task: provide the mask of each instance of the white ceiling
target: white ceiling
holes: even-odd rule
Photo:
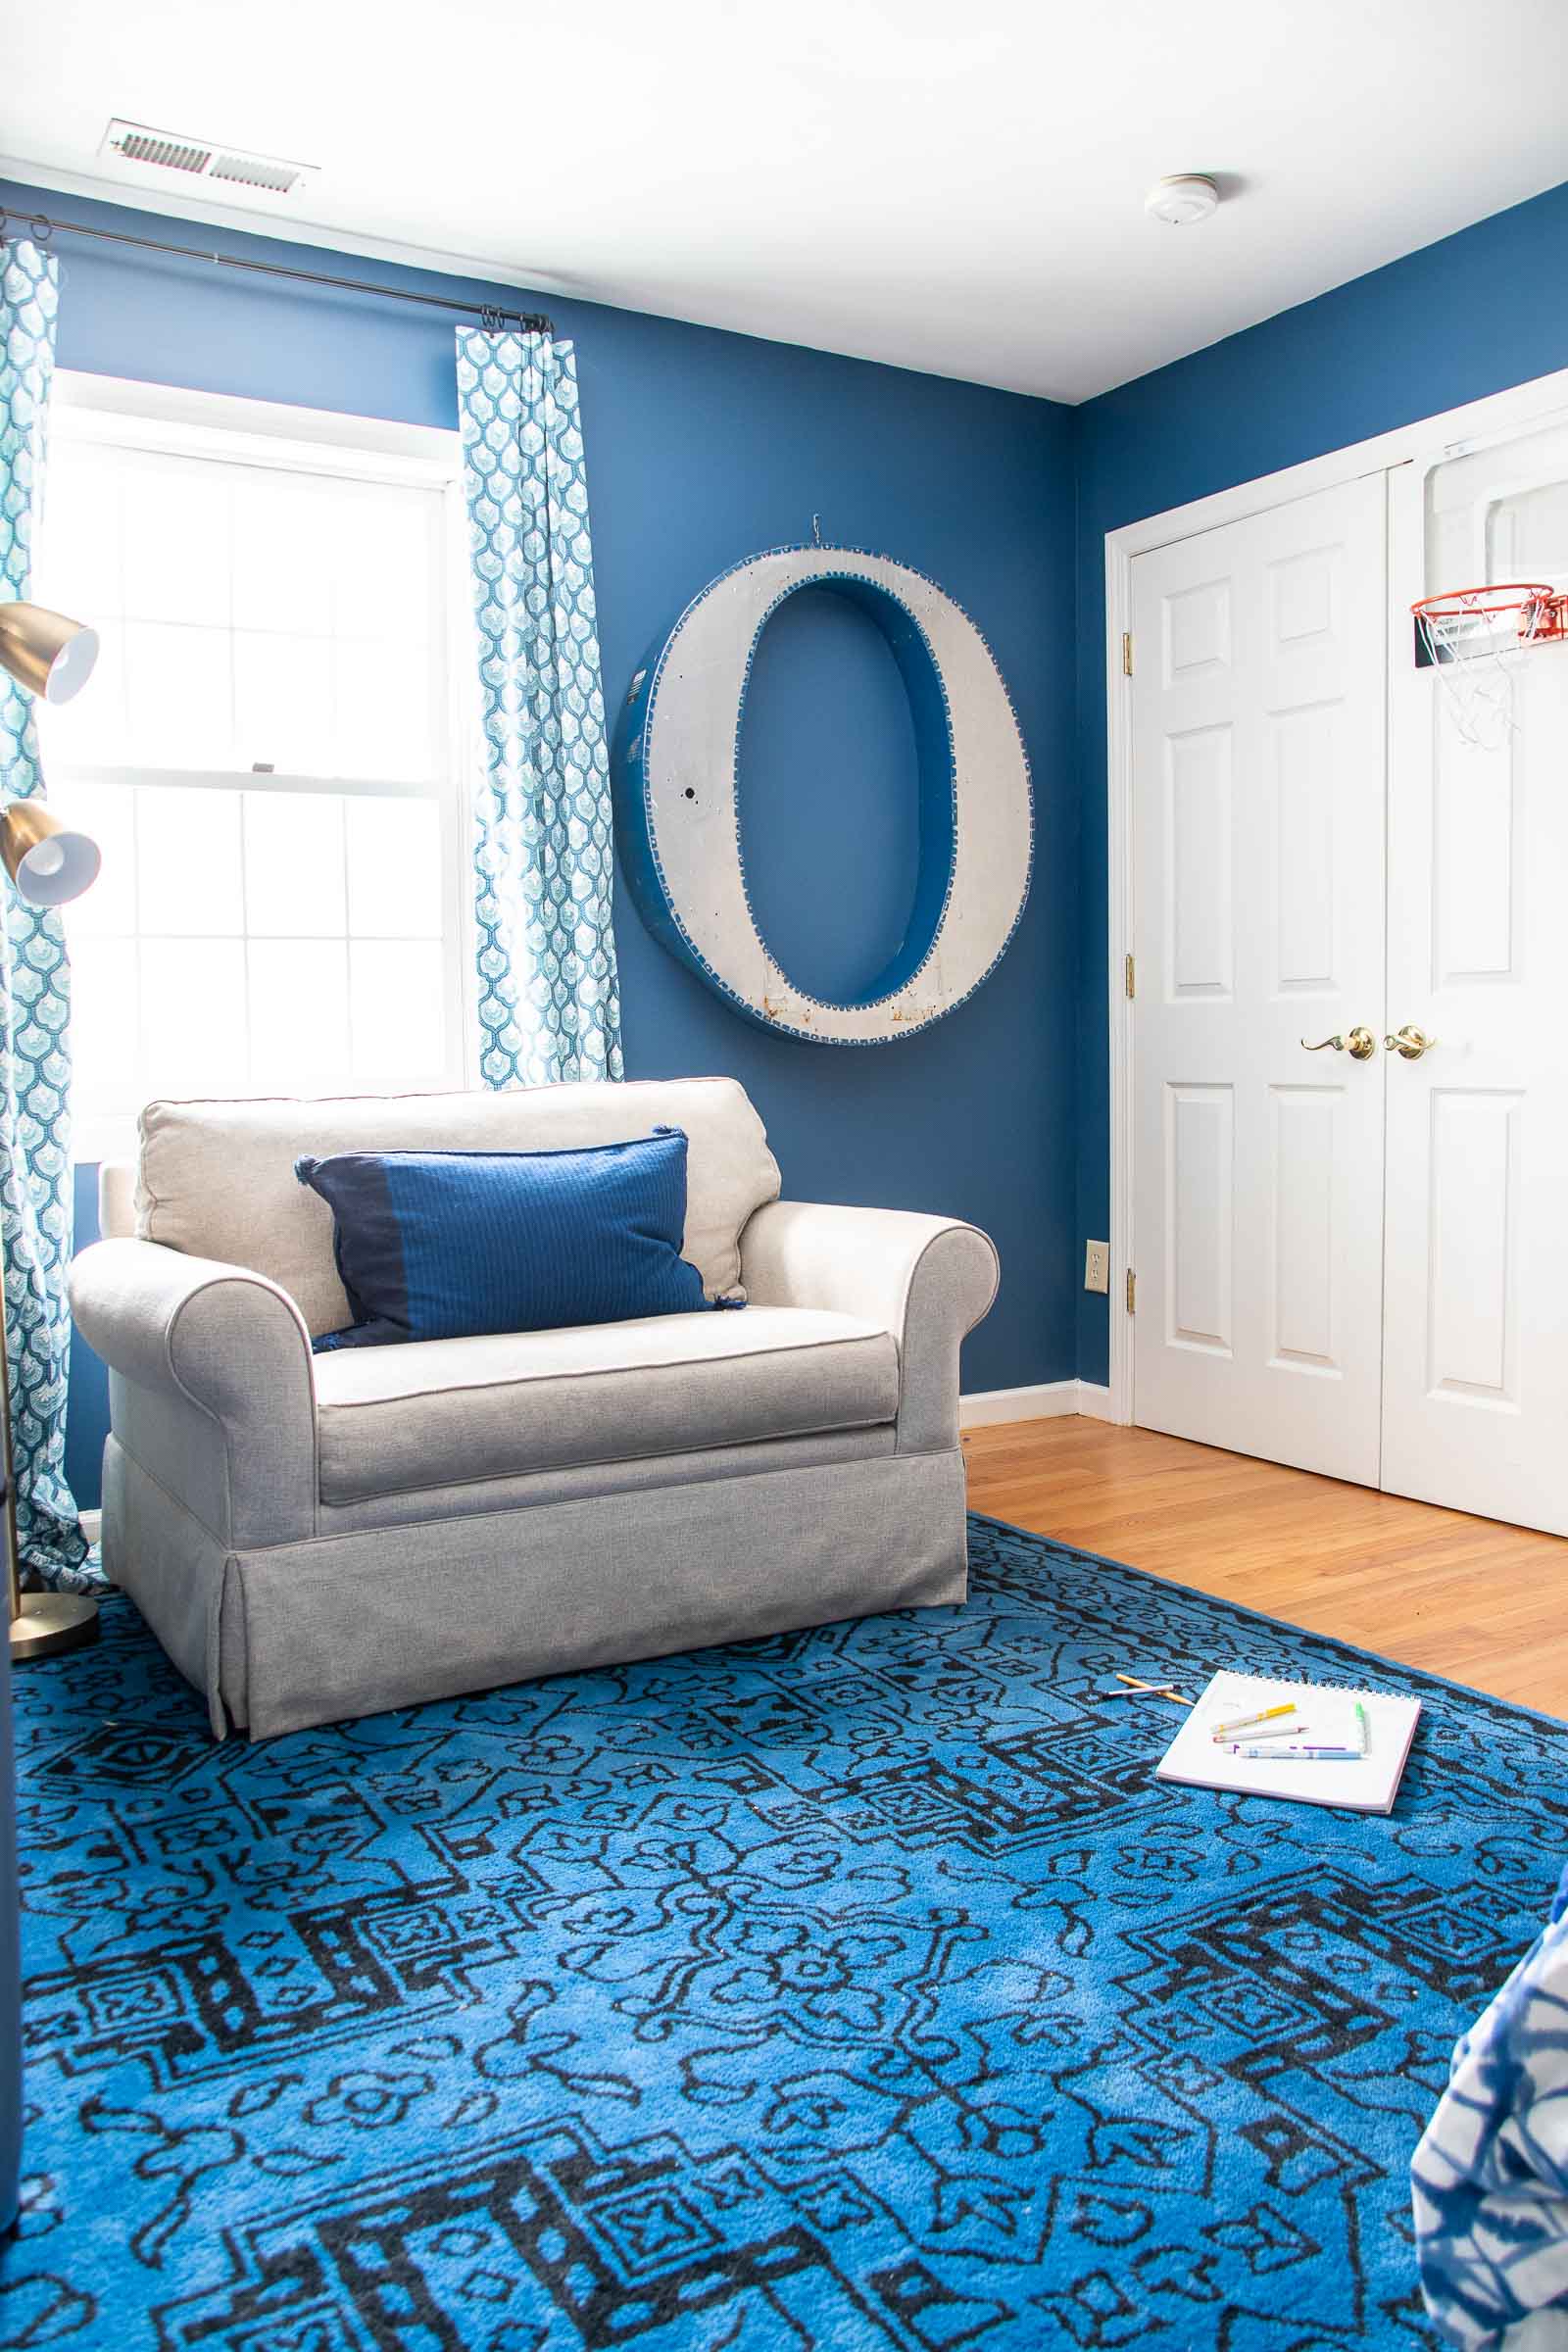
[[[0,0],[0,170],[63,187],[367,251],[397,251],[507,280],[1072,401],[1094,395],[1568,178],[1568,8],[1559,0]],[[320,177],[289,205],[182,205],[167,176],[96,159],[111,115],[320,165]],[[1227,199],[1206,226],[1174,231],[1145,218],[1141,200],[1154,177],[1183,170],[1220,175]]]

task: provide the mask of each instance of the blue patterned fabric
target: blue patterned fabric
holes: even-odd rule
[[[1436,2352],[1412,2246],[1408,2164],[1459,2033],[1532,1942],[1568,1837],[1568,1728],[989,1522],[973,1522],[971,1601],[515,1687],[256,1745],[211,1743],[202,1703],[118,1599],[98,1646],[17,1677],[29,2104],[21,2238],[0,2250],[0,2342],[119,2352]],[[1158,1699],[1102,1701],[1115,1670],[1191,1682],[1230,1659],[1272,1673],[1416,1691],[1427,1710],[1391,1818],[1159,1785],[1152,1769],[1179,1717]]]
[[[1456,2044],[1448,2087],[1417,2149],[1412,2169],[1421,2274],[1428,2306],[1446,2340],[1470,2352],[1494,2352],[1510,2327],[1550,2306],[1559,2307],[1560,2343],[1568,2344],[1568,1878],[1565,1872],[1548,1926],[1476,2024]]]
[[[491,1087],[622,1076],[620,1022],[613,930],[611,797],[585,468],[573,347],[544,334],[459,328],[457,374],[486,752],[486,773],[478,796],[475,851],[480,1069]]]
[[[0,1664],[0,2233],[15,2221],[19,2203],[22,2133],[22,2049],[19,1893],[11,1691],[13,1670],[9,1653]]]
[[[1,879],[5,964],[0,1059],[0,1226],[5,1257],[5,1322],[12,1385],[12,1431],[21,1551],[25,1568],[46,1585],[89,1592],[104,1584],[83,1535],[64,1468],[70,1316],[65,1284],[72,1245],[72,1170],[69,1125],[69,968],[60,914],[29,906]],[[58,296],[58,264],[28,241],[0,244],[0,598],[26,599],[40,496]],[[0,798],[32,798],[44,792],[31,698],[0,671]]]
[[[400,1152],[298,1158],[295,1173],[333,1208],[335,1258],[355,1323],[313,1342],[317,1351],[503,1332],[523,1332],[706,1309],[700,1272],[680,1256],[686,1220],[688,1142],[682,1130],[659,1126],[649,1138],[595,1147],[525,1152]]]

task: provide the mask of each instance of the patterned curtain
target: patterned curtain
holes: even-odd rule
[[[11,1383],[12,1428],[21,1553],[24,1567],[49,1586],[84,1591],[101,1586],[63,1469],[71,1326],[65,1285],[73,1239],[72,1173],[69,1134],[69,966],[59,911],[30,907],[0,878],[5,971],[0,1003],[0,1233],[5,1258],[4,1315]],[[48,394],[53,363],[59,274],[54,259],[26,241],[0,245],[0,598],[26,599],[33,528],[39,503]],[[0,672],[0,791],[6,798],[39,796],[43,791],[31,699]]]
[[[620,1020],[612,908],[612,814],[584,459],[573,348],[545,334],[462,328],[457,333],[457,372],[485,736],[485,770],[478,794],[475,858],[481,1071],[489,1087],[621,1077]]]

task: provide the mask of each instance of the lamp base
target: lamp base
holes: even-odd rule
[[[65,1592],[45,1592],[22,1594],[19,1614],[10,1621],[10,1658],[16,1663],[84,1645],[99,1639],[99,1614],[96,1601],[86,1596]]]

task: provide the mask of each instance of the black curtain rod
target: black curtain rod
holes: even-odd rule
[[[527,314],[491,304],[473,302],[246,259],[34,214],[12,215],[0,206],[0,241],[4,240],[13,220],[41,234],[40,242],[56,231],[322,287],[476,315],[485,327],[495,329],[511,323],[525,332],[555,333],[551,319],[541,315]]]

